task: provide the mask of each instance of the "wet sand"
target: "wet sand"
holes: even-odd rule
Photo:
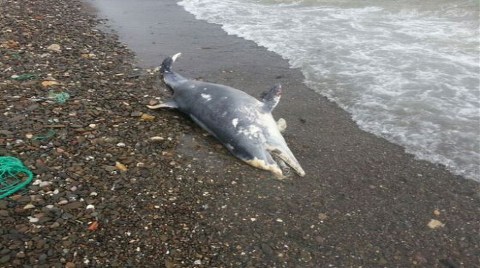
[[[58,221],[71,235],[54,235],[59,229],[42,229],[35,234],[49,245],[63,245],[63,237],[68,237],[70,252],[59,246],[47,258],[47,264],[68,262],[77,266],[192,267],[444,267],[473,267],[480,262],[480,184],[453,175],[443,167],[415,159],[402,148],[359,129],[346,113],[336,105],[305,87],[301,73],[288,67],[288,63],[277,55],[253,43],[224,33],[220,27],[196,20],[173,1],[96,1],[92,3],[99,8],[98,16],[115,16],[106,22],[135,53],[138,65],[149,68],[158,65],[164,57],[180,51],[184,54],[176,63],[176,70],[188,76],[240,88],[255,96],[275,83],[282,83],[285,92],[273,115],[287,119],[288,127],[284,137],[307,173],[303,179],[294,175],[281,182],[267,172],[255,169],[234,158],[210,136],[176,111],[150,111],[144,106],[157,96],[166,99],[169,91],[156,79],[118,81],[117,72],[111,65],[91,66],[85,72],[100,83],[82,82],[98,91],[88,92],[78,88],[77,96],[80,116],[72,119],[65,110],[65,120],[80,120],[89,136],[74,134],[76,143],[70,142],[70,131],[66,133],[66,141],[54,143],[68,152],[76,150],[68,160],[60,159],[41,165],[32,158],[26,163],[35,166],[43,181],[55,171],[48,164],[70,171],[60,178],[71,177],[87,190],[73,193],[95,205],[95,215],[76,211],[72,220]],[[68,40],[86,40],[79,47],[93,45],[90,50],[99,55],[108,49],[107,55],[120,62],[127,53],[119,45],[113,54],[102,42],[91,44],[90,36],[77,34]],[[33,212],[20,210],[23,214],[13,214],[17,201],[8,201],[0,207],[10,218],[5,226],[14,229]],[[29,148],[18,145],[8,152],[25,158],[24,152],[44,149],[33,144]],[[129,168],[127,172],[115,173],[106,164],[115,166],[115,161],[126,163]],[[137,114],[148,113],[157,116],[152,123],[139,122]],[[69,195],[72,190],[54,177],[51,188],[57,185]],[[166,140],[158,146],[147,141],[150,136],[162,136]],[[89,120],[102,117],[96,130],[88,130]],[[101,227],[94,232],[86,230],[91,221],[98,221]],[[17,123],[17,129],[7,129],[14,135],[29,128]],[[69,21],[71,14],[67,13],[55,19]],[[42,255],[31,249],[30,260]],[[52,202],[46,193],[42,206]],[[34,11],[49,13],[52,9],[38,8]],[[114,146],[124,139],[127,147]],[[133,72],[122,65],[122,74]],[[84,161],[92,154],[98,161]],[[17,258],[19,264],[28,263],[26,259]],[[115,138],[112,146],[105,136]],[[91,140],[92,148],[81,145]],[[43,0],[47,3],[69,2]],[[105,94],[115,96],[102,100]],[[94,115],[81,116],[95,110]],[[118,105],[118,98],[127,104]],[[44,104],[41,109],[51,109]]]

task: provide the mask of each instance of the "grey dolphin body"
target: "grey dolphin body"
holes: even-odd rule
[[[148,107],[152,109],[165,108],[175,108],[188,115],[200,126],[215,137],[234,155],[252,166],[272,172],[279,177],[283,177],[282,171],[274,160],[272,154],[288,164],[302,177],[306,174],[287,145],[271,113],[280,99],[281,89],[279,84],[263,95],[262,102],[244,92],[227,86],[188,79],[173,71],[171,66],[180,53],[171,57],[164,59],[160,71],[163,75],[163,80],[173,91],[173,99],[164,103]]]

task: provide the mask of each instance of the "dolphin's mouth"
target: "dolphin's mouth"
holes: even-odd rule
[[[289,177],[293,174],[292,169],[280,156],[280,151],[276,150],[272,151],[271,150],[271,155],[274,160],[282,171],[284,177]]]
[[[280,148],[272,147],[266,149],[268,150],[274,161],[276,161],[279,168],[286,171],[286,175],[292,174],[291,170],[293,169],[298,175],[303,177],[305,175],[305,171],[302,168],[298,163],[294,156],[285,152]]]

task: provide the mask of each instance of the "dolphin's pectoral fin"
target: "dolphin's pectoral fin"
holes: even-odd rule
[[[282,118],[281,118],[277,120],[276,125],[277,123],[277,128],[279,129],[280,133],[282,133],[286,130],[287,126],[286,120]]]
[[[282,89],[280,84],[277,84],[268,91],[262,93],[261,97],[264,104],[264,110],[271,112],[276,106],[279,102],[281,95]]]
[[[270,145],[268,148],[269,151],[277,157],[279,158],[286,163],[292,168],[294,169],[296,173],[300,176],[305,176],[305,172],[291,152],[288,148],[282,148],[285,146],[274,145]]]
[[[147,105],[148,108],[151,109],[170,108],[178,108],[178,107],[177,103],[173,100],[171,100],[169,101],[155,105]]]

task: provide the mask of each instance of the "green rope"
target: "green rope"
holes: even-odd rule
[[[29,74],[27,73],[25,74],[18,75],[14,75],[10,78],[13,80],[19,81],[23,81],[37,78],[37,75],[33,74]]]
[[[54,130],[50,129],[45,135],[37,135],[33,137],[33,140],[42,141],[48,140],[49,139],[53,137],[54,135],[55,137],[56,132]]]
[[[0,156],[0,200],[14,193],[23,188],[31,182],[33,178],[33,173],[26,167],[23,164],[20,160],[14,157],[6,156]],[[25,175],[29,177],[25,180],[21,180]]]

